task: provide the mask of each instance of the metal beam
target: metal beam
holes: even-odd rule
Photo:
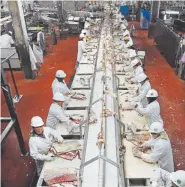
[[[31,67],[31,63],[29,54],[29,50],[28,46],[29,46],[28,42],[28,38],[27,34],[25,21],[23,12],[22,7],[21,1],[17,1],[7,1],[12,19],[12,23],[14,28],[16,41],[16,45],[18,49],[20,55],[21,63],[24,73],[26,79],[32,79],[35,77]]]
[[[7,104],[8,108],[12,121],[12,123],[9,123],[9,124],[6,129],[6,130],[3,135],[4,138],[3,139],[6,137],[12,128],[13,127],[14,127],[19,144],[19,145],[22,155],[27,155],[27,151],[25,146],[24,141],[20,127],[16,112],[16,110],[13,101],[11,92],[10,87],[7,83],[7,81],[5,77],[4,71],[1,64],[1,86],[5,88],[6,89],[2,89],[3,94]]]

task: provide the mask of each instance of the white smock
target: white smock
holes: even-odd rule
[[[142,159],[147,162],[149,160],[156,162],[159,164],[159,167],[169,172],[174,172],[174,168],[173,157],[172,151],[171,144],[169,139],[164,139],[160,137],[156,138],[157,139],[152,138],[148,141],[144,143],[144,146],[149,147],[151,148],[152,152],[149,154],[143,153],[141,156]]]
[[[45,159],[46,160],[48,152],[51,147],[53,142],[57,141],[58,142],[62,142],[63,140],[63,139],[60,134],[56,131],[48,127],[43,127],[43,134],[44,136],[42,137],[35,134],[31,135],[33,134],[31,133],[29,141],[30,155],[35,161],[36,162],[37,172],[39,176],[40,174],[40,173],[42,169]]]
[[[71,121],[67,115],[65,113],[64,109],[55,102],[53,103],[52,103],[49,110],[48,115],[46,122],[46,125],[51,128],[54,129],[58,130],[58,131],[61,135],[65,135],[72,131],[72,129],[78,127],[78,125]]]
[[[78,41],[78,51],[77,58],[77,62],[80,62],[82,58],[83,54],[83,53],[87,52],[85,46],[85,44],[83,40],[79,40],[81,41]]]
[[[143,83],[139,89],[139,95],[131,99],[132,102],[141,102],[142,106],[144,106],[144,107],[148,104],[146,96],[148,92],[151,88],[151,86],[149,80],[146,80],[144,83],[144,85]]]
[[[160,115],[160,106],[158,102],[157,101],[153,101],[144,108],[142,105],[138,105],[138,107],[136,109],[137,112],[147,117],[149,128],[150,126],[153,122],[159,122],[163,124],[163,121]]]
[[[13,43],[14,45],[14,42],[12,38],[13,37],[7,34],[3,34],[5,35],[0,36],[0,48],[10,48]]]
[[[70,93],[70,91],[65,82],[64,80],[64,83],[58,81],[57,78],[55,78],[52,84],[52,89],[53,95],[57,92],[59,92],[65,95]]]
[[[131,81],[137,83],[135,82],[139,82],[137,80],[137,76],[141,74],[142,73],[144,73],[143,68],[141,66],[137,66],[137,68],[133,70],[132,75],[133,79],[132,77]]]

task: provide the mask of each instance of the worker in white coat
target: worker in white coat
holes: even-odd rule
[[[45,41],[45,37],[43,31],[42,33],[42,29],[43,28],[39,27],[38,27],[37,31],[38,29],[37,38],[37,43],[38,43],[40,48],[41,48],[44,54],[46,46]]]
[[[53,159],[53,157],[47,154],[52,146],[52,143],[56,142],[61,143],[63,142],[63,139],[61,135],[56,131],[48,127],[44,127],[44,123],[41,117],[37,116],[34,116],[31,120],[32,132],[31,130],[29,142],[30,153],[31,157],[35,160],[37,169],[37,174],[40,175],[44,162],[45,161],[52,161]]]
[[[55,93],[58,92],[59,92],[66,96],[70,93],[70,91],[66,84],[64,79],[66,76],[65,72],[61,70],[57,70],[55,78],[53,82],[52,81],[52,85],[51,88],[52,86],[53,97]]]
[[[148,92],[151,88],[151,86],[148,78],[146,74],[144,73],[142,73],[137,76],[137,81],[140,85],[139,89],[138,94],[139,95],[135,96],[134,97],[129,99],[130,102],[139,103],[143,104],[141,105],[145,107],[147,104],[147,100],[146,96]]]
[[[14,47],[14,42],[12,37],[12,33],[13,32],[9,31],[7,33],[0,36],[0,48],[7,48]]]
[[[78,125],[72,121],[72,118],[70,118],[66,115],[62,106],[65,99],[62,93],[58,92],[56,92],[53,97],[54,102],[51,105],[49,110],[48,115],[46,122],[46,126],[50,127],[50,128],[58,130],[58,132],[62,135],[69,134],[70,131],[71,133],[73,129],[78,127]]]
[[[165,187],[185,187],[185,171],[183,170],[179,170],[175,172],[170,173],[170,172],[167,171],[160,168],[157,168],[155,171],[154,175],[151,179],[150,182],[151,180],[151,187],[160,187],[158,186]]]
[[[163,121],[160,115],[160,106],[158,102],[157,103],[158,94],[156,90],[152,89],[148,91],[147,96],[146,94],[148,104],[144,107],[140,104],[136,104],[135,106],[135,110],[142,115],[146,116],[146,119],[147,117],[149,128],[151,124],[155,122],[159,122],[163,124]]]
[[[151,139],[147,141],[142,145],[134,149],[133,148],[133,153],[136,157],[140,158],[144,161],[150,163],[158,163],[159,167],[169,172],[173,172],[174,170],[174,166],[172,150],[170,141],[165,131],[164,132],[163,124],[158,122],[155,122],[151,124],[149,131],[151,134]],[[151,149],[151,153],[144,153],[144,151],[148,149],[149,148]]]
[[[123,17],[122,15],[121,20],[120,22],[126,26],[124,27],[128,27],[128,23],[124,16]]]
[[[137,76],[141,74],[142,73],[144,73],[143,69],[141,65],[142,65],[140,59],[136,58],[131,62],[131,65],[133,69],[132,75],[131,82],[136,83],[138,82]]]
[[[78,47],[77,62],[77,66],[78,66],[81,60],[84,53],[87,53],[87,50],[86,50],[84,41],[83,41],[85,37],[84,34],[80,34],[78,43]]]

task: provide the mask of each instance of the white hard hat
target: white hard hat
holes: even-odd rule
[[[158,122],[153,122],[150,127],[149,131],[150,133],[154,133],[158,134],[164,131],[163,124]]]
[[[156,90],[152,89],[150,90],[149,90],[146,96],[147,97],[158,97],[158,92]]]
[[[185,187],[185,171],[181,170],[177,170],[179,171],[173,172],[170,174],[170,178],[173,183],[179,187]]]
[[[133,67],[139,63],[140,63],[140,60],[136,58],[135,59],[131,61],[131,66]]]
[[[88,17],[87,16],[86,21],[90,21],[90,18]]]
[[[127,29],[123,34],[123,36],[131,35],[130,34],[128,30]]]
[[[144,73],[142,73],[137,76],[137,80],[139,83],[143,81],[147,78],[147,75]]]
[[[56,75],[57,78],[65,78],[66,76],[65,72],[61,70],[57,70]]]
[[[126,28],[124,24],[120,24],[122,25],[120,26],[122,30],[125,30]]]
[[[133,51],[129,53],[129,58],[132,58],[137,56],[136,52],[135,51],[134,49]]]
[[[79,38],[84,38],[85,36],[85,35],[81,33],[79,36]]]
[[[86,34],[87,33],[86,29],[82,29],[81,34]]]
[[[65,101],[65,99],[62,93],[58,92],[56,92],[53,97],[53,100],[58,101]]]
[[[31,120],[31,126],[34,127],[39,127],[44,125],[44,123],[41,117],[37,116],[34,116]]]

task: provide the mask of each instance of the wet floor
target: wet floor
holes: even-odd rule
[[[137,49],[142,49],[146,50],[147,56],[145,60],[146,64],[146,70],[153,88],[159,92],[159,100],[161,107],[161,114],[164,121],[164,126],[170,137],[172,142],[175,165],[176,169],[185,169],[185,89],[185,82],[177,77],[173,70],[162,56],[156,47],[153,43],[153,40],[147,38],[147,31],[140,30],[136,29],[134,36],[134,42]],[[44,64],[41,71],[43,76],[38,77],[34,80],[25,80],[22,72],[14,72],[15,77],[20,94],[23,94],[23,97],[19,103],[15,105],[27,149],[28,148],[28,144],[30,128],[30,121],[33,115],[40,115],[45,121],[47,117],[49,107],[52,101],[51,84],[55,76],[55,70],[62,69],[67,73],[66,82],[68,82],[70,78],[75,72],[74,67],[76,62],[77,50],[77,37],[70,37],[66,40],[59,40],[57,46],[54,46],[53,53],[50,52],[44,59]],[[2,181],[4,187],[8,187],[12,186],[17,187],[27,187],[30,185],[35,169],[35,165],[30,157],[21,157],[17,140],[13,130],[11,133],[2,145]],[[2,112],[2,116],[9,116],[4,99],[2,95],[2,102],[1,106]],[[10,73],[8,71],[6,74],[8,82],[11,84],[13,95],[15,95],[15,91],[11,83]],[[137,29],[138,24],[134,23]]]

